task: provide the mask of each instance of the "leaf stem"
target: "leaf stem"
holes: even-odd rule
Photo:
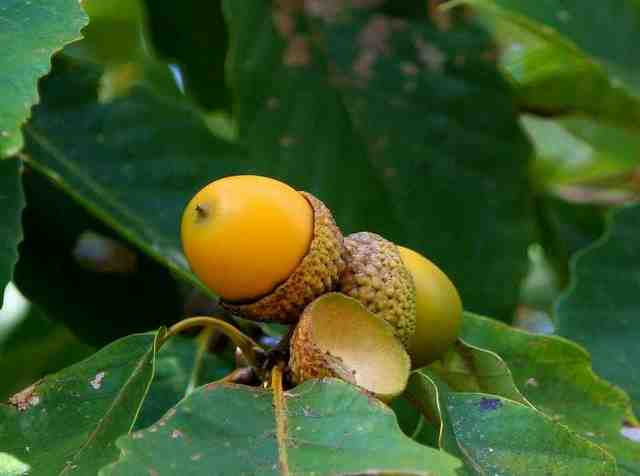
[[[210,343],[212,339],[216,334],[216,329],[212,326],[206,326],[200,333],[197,338],[197,349],[188,385],[184,395],[188,395],[197,387],[201,372],[204,364],[204,360]]]
[[[170,338],[188,329],[196,327],[207,326],[211,328],[212,332],[216,330],[229,337],[234,344],[241,349],[244,354],[251,365],[258,366],[257,352],[262,354],[265,352],[260,345],[232,325],[221,319],[208,316],[198,316],[185,319],[173,325],[167,332],[160,342],[159,348]]]
[[[276,423],[276,433],[278,446],[279,450],[278,455],[279,464],[282,476],[289,476],[290,474],[288,463],[287,446],[288,433],[287,426],[286,404],[284,396],[283,385],[283,369],[284,365],[282,362],[272,368],[271,377],[271,384],[273,395],[273,400]]]

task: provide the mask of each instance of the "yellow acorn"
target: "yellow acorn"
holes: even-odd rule
[[[397,338],[406,346],[415,331],[416,311],[416,296],[412,277],[404,265],[396,245],[376,234],[368,232],[350,234],[344,241],[347,252],[347,266],[340,280],[339,290],[361,302],[365,308],[391,325]]]
[[[206,286],[220,296],[221,304],[236,314],[250,319],[286,323],[296,322],[305,306],[318,296],[333,289],[345,266],[343,237],[330,212],[322,202],[310,194],[297,191],[286,184],[272,178],[249,175],[224,177],[207,185],[192,198],[183,214],[181,226],[182,245],[192,270]]]
[[[411,357],[413,368],[419,368],[429,364],[441,357],[455,342],[461,330],[463,309],[461,300],[456,288],[446,274],[429,260],[420,254],[410,249],[398,246],[400,255],[414,282],[416,293],[416,330],[409,340],[408,351]]]
[[[393,328],[383,320],[369,312],[360,302],[343,294],[333,292],[319,297],[306,307],[291,339],[289,365],[294,381],[298,383],[314,378],[335,377],[360,386],[384,401],[388,401],[403,392],[406,386],[410,369],[410,359],[402,344],[394,335]]]

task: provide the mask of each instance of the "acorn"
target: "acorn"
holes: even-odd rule
[[[347,252],[347,265],[339,283],[339,290],[361,302],[367,310],[390,324],[396,337],[406,346],[416,329],[416,293],[412,276],[406,268],[401,257],[397,245],[374,233],[360,232],[347,236],[344,241]]]
[[[411,357],[413,369],[423,367],[441,358],[454,344],[458,338],[462,327],[463,305],[458,291],[447,275],[437,266],[424,256],[417,252],[408,248],[398,246],[401,258],[413,279],[416,291],[416,331],[410,338],[407,349]]]
[[[309,379],[331,377],[339,378],[362,388],[384,401],[389,401],[403,392],[408,380],[411,365],[410,358],[389,324],[369,312],[360,302],[341,293],[332,292],[319,297],[306,307],[291,339],[289,366],[294,382],[299,383]]]
[[[279,322],[285,324],[296,323],[305,306],[316,297],[334,289],[345,266],[344,239],[329,210],[321,201],[309,193],[297,191],[288,185],[272,178],[249,175],[223,177],[207,185],[192,198],[183,213],[181,232],[184,251],[192,270],[205,285],[219,296],[221,304],[236,315],[253,320]]]

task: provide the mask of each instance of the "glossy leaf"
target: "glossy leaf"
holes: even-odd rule
[[[618,78],[586,51],[579,48],[571,39],[549,26],[557,26],[563,22],[551,22],[548,14],[544,15],[544,21],[539,23],[517,13],[522,5],[531,2],[516,0],[470,0],[470,4],[476,7],[491,26],[495,34],[505,49],[501,58],[501,64],[519,89],[519,96],[524,106],[530,110],[563,115],[580,113],[623,125],[637,122],[640,117],[640,97],[635,95],[629,88],[625,88]],[[595,14],[595,9],[584,15],[582,7],[576,19],[566,20],[575,22]],[[556,8],[571,17],[579,11],[569,12],[564,5]],[[634,36],[640,39],[637,32],[630,33],[630,41]],[[626,0],[615,0],[611,3],[625,3]],[[636,18],[640,20],[640,9]]]
[[[102,466],[117,458],[117,450],[114,445],[115,439],[129,431],[134,422],[153,376],[157,334],[150,333],[131,336],[120,340],[103,349],[86,360],[38,382],[11,398],[11,405],[0,405],[0,448],[9,455],[30,466],[30,473],[43,476],[67,474],[84,475],[95,475],[97,467]]]
[[[227,28],[222,13],[221,0],[188,0],[181,2],[178,8],[174,2],[166,0],[145,0],[148,13],[148,21],[152,40],[160,56],[170,62],[175,63],[180,67],[181,76],[185,92],[195,99],[207,109],[228,109],[231,102],[230,92],[225,81],[225,63],[229,40]]]
[[[2,378],[0,382],[0,401],[4,402],[13,394],[51,373],[56,372],[87,357],[93,353],[95,349],[83,343],[68,330],[64,325],[50,321],[39,311],[32,306],[24,320],[5,337],[0,344],[0,374]]]
[[[462,336],[468,341],[480,347],[496,352],[508,365],[521,392],[536,408],[561,424],[565,425],[604,448],[616,458],[621,474],[640,475],[640,444],[623,436],[621,432],[624,421],[635,421],[631,411],[629,398],[622,391],[596,376],[591,367],[591,360],[587,352],[576,344],[559,337],[536,335],[501,324],[493,320],[467,313],[464,320]]]
[[[629,54],[628,45],[640,39],[637,27],[640,17],[640,8],[628,0],[614,0],[606,2],[589,2],[589,7],[572,0],[561,4],[526,0],[470,0],[465,2],[474,6],[502,45],[501,65],[516,87],[521,107],[525,110],[551,119],[524,118],[523,124],[535,142],[538,159],[536,166],[537,179],[546,184],[573,182],[626,172],[638,164],[637,151],[640,147],[637,131],[640,115],[640,70]],[[594,30],[606,36],[606,41],[594,41]]]
[[[366,9],[340,10],[307,8],[303,13],[259,2],[235,1],[225,2],[233,41],[228,64],[228,77],[236,95],[240,137],[248,143],[252,160],[264,171],[315,193],[328,203],[346,232],[370,230],[425,253],[450,274],[461,292],[465,306],[509,318],[517,296],[517,285],[526,268],[526,246],[530,240],[531,214],[527,170],[530,148],[518,124],[510,91],[490,59],[495,47],[485,33],[459,16],[452,16],[446,31],[433,21],[408,21],[379,14]]]
[[[18,160],[0,160],[0,278],[0,307],[2,307],[5,287],[12,278],[14,267],[18,258],[18,244],[22,239],[21,213],[24,207],[24,197],[22,187],[20,182],[21,164]]]
[[[38,79],[49,71],[51,55],[70,42],[80,38],[80,29],[86,24],[87,19],[77,0],[52,0],[45,3],[33,1],[7,0],[0,5],[0,43],[2,47],[0,54],[0,89],[2,96],[0,103],[0,158],[9,155],[17,153],[22,146],[20,127],[28,118],[31,106],[38,101],[36,86]]]
[[[424,417],[424,415],[417,410],[415,405],[411,403],[408,393],[400,397],[393,400],[390,405],[396,415],[400,427],[404,433],[415,441],[422,444],[433,447],[437,447],[439,434],[439,425],[435,425]]]
[[[640,332],[640,322],[637,318],[640,308],[640,282],[637,277],[640,266],[640,206],[634,205],[619,210],[611,215],[606,234],[596,243],[575,256],[572,268],[572,286],[558,302],[556,312],[558,333],[585,346],[592,355],[594,371],[628,392],[631,397],[636,414],[640,414],[640,376],[637,372],[637,363],[640,359],[640,350],[637,337]]]
[[[109,64],[127,63],[137,60],[144,60],[149,57],[147,40],[146,13],[141,1],[137,0],[111,0],[107,1],[91,0],[83,0],[83,6],[90,20],[89,24],[83,32],[84,41],[74,44],[73,49],[78,47],[89,50],[97,60]]]
[[[198,340],[193,338],[183,338],[176,336],[167,341],[162,347],[157,356],[153,380],[135,425],[135,429],[143,429],[155,423],[173,406],[189,393],[199,386],[221,378],[228,374],[232,369],[229,363],[221,358],[206,351],[200,352],[197,345]]]
[[[612,126],[588,118],[571,116],[566,118],[550,119],[539,118],[529,115],[524,115],[521,122],[536,146],[536,161],[532,172],[537,182],[556,186],[594,182],[628,173],[638,165],[638,154],[640,150],[640,140],[633,129]]]
[[[510,370],[501,358],[493,352],[468,344],[463,340],[459,340],[442,358],[431,365],[429,369],[443,380],[454,390],[458,392],[479,392],[499,395],[524,404],[529,405],[514,383]]]
[[[430,473],[442,476],[455,475],[457,460],[443,452],[417,444],[402,434],[391,411],[384,405],[348,384],[335,380],[307,382],[286,393],[286,438],[279,443],[276,437],[276,425],[271,391],[252,387],[232,385],[213,385],[200,388],[167,413],[159,424],[121,439],[117,442],[122,452],[118,462],[101,470],[100,476],[139,474],[178,470],[185,476],[210,474],[213,467],[219,475],[253,474],[272,475],[283,474],[283,465],[288,466],[289,474],[360,474],[371,470],[412,475]]]
[[[612,77],[619,78],[636,91],[640,91],[640,69],[635,55],[628,47],[640,41],[640,31],[638,27],[640,20],[640,7],[636,0],[613,0],[602,2],[595,0],[565,0],[560,4],[553,0],[495,0],[496,4],[517,12],[554,29],[604,65]]]
[[[561,197],[542,195],[536,199],[536,204],[540,227],[540,243],[547,257],[560,277],[560,282],[553,287],[554,295],[558,291],[557,287],[559,283],[564,287],[568,283],[569,269],[569,259],[577,251],[595,242],[604,230],[606,206],[598,204],[569,202]],[[545,299],[545,308],[549,308],[549,300]]]
[[[28,140],[29,163],[116,231],[186,280],[197,283],[182,254],[179,238],[179,225],[182,211],[188,200],[199,188],[217,177],[243,171],[242,153],[238,147],[213,136],[198,113],[188,105],[159,95],[142,85],[135,87],[129,94],[98,104],[97,99],[101,71],[71,59],[64,59],[56,73],[42,84],[43,103],[34,110],[34,118],[25,128]]]
[[[93,346],[100,347],[118,338],[137,332],[145,332],[177,321],[183,314],[182,297],[175,279],[166,268],[133,247],[48,180],[28,167],[23,177],[27,203],[23,220],[25,238],[19,248],[21,256],[16,266],[14,280],[21,292],[51,319],[62,323],[79,338]]]
[[[490,394],[454,392],[443,382],[427,371],[420,371],[413,374],[407,391],[416,398],[422,397],[425,405],[431,406],[435,403],[442,422],[441,447],[462,458],[465,463],[465,474],[472,475],[495,474],[515,476],[525,474],[534,476],[559,475],[572,476],[576,474],[611,476],[618,474],[614,459],[600,448],[543,414],[528,406]]]

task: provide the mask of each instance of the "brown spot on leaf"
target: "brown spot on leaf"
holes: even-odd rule
[[[353,72],[363,79],[369,79],[372,75],[372,69],[377,59],[378,54],[373,51],[361,51],[352,66]]]
[[[452,24],[451,13],[448,11],[442,10],[439,8],[443,1],[444,0],[428,0],[428,12],[429,16],[432,20],[437,29],[444,32],[450,30]]]
[[[9,404],[13,405],[20,411],[26,411],[28,408],[36,406],[40,403],[40,397],[36,393],[36,383],[28,387],[17,393],[9,398]]]
[[[402,62],[400,65],[401,70],[404,75],[411,76],[415,76],[419,73],[419,69],[415,63],[411,62]]]
[[[367,50],[377,53],[385,54],[389,53],[390,49],[388,45],[391,33],[391,24],[388,18],[383,15],[374,15],[365,26],[359,34],[358,39],[358,43],[361,48]]]
[[[481,56],[482,59],[488,62],[493,63],[497,62],[499,56],[499,52],[497,48],[493,48],[488,50],[487,50],[482,53]]]
[[[305,66],[309,64],[311,60],[311,55],[308,40],[305,35],[300,34],[296,34],[290,41],[284,52],[283,63],[288,66],[296,67]]]
[[[295,19],[290,13],[285,11],[281,9],[274,9],[273,14],[273,21],[277,31],[285,38],[290,38],[295,32]]]
[[[388,44],[391,33],[391,28],[389,19],[383,15],[374,15],[367,23],[359,33],[357,42],[360,49],[352,66],[353,72],[362,79],[369,79],[373,73],[373,67],[379,56],[383,54],[389,54],[390,48]]]
[[[417,35],[414,38],[414,43],[418,53],[418,60],[427,67],[431,72],[438,73],[442,71],[446,58],[443,52],[436,46],[426,41],[421,36]]]
[[[304,6],[305,12],[312,17],[319,18],[327,22],[334,22],[345,6],[345,0],[304,0]]]
[[[288,147],[296,143],[296,139],[294,137],[290,136],[284,136],[280,138],[280,145],[284,147]]]
[[[267,108],[271,110],[273,110],[278,109],[280,105],[280,101],[278,98],[274,97],[270,97],[267,101]]]
[[[527,379],[525,383],[525,385],[534,387],[538,387],[539,385],[536,379],[532,377],[528,379]]]

